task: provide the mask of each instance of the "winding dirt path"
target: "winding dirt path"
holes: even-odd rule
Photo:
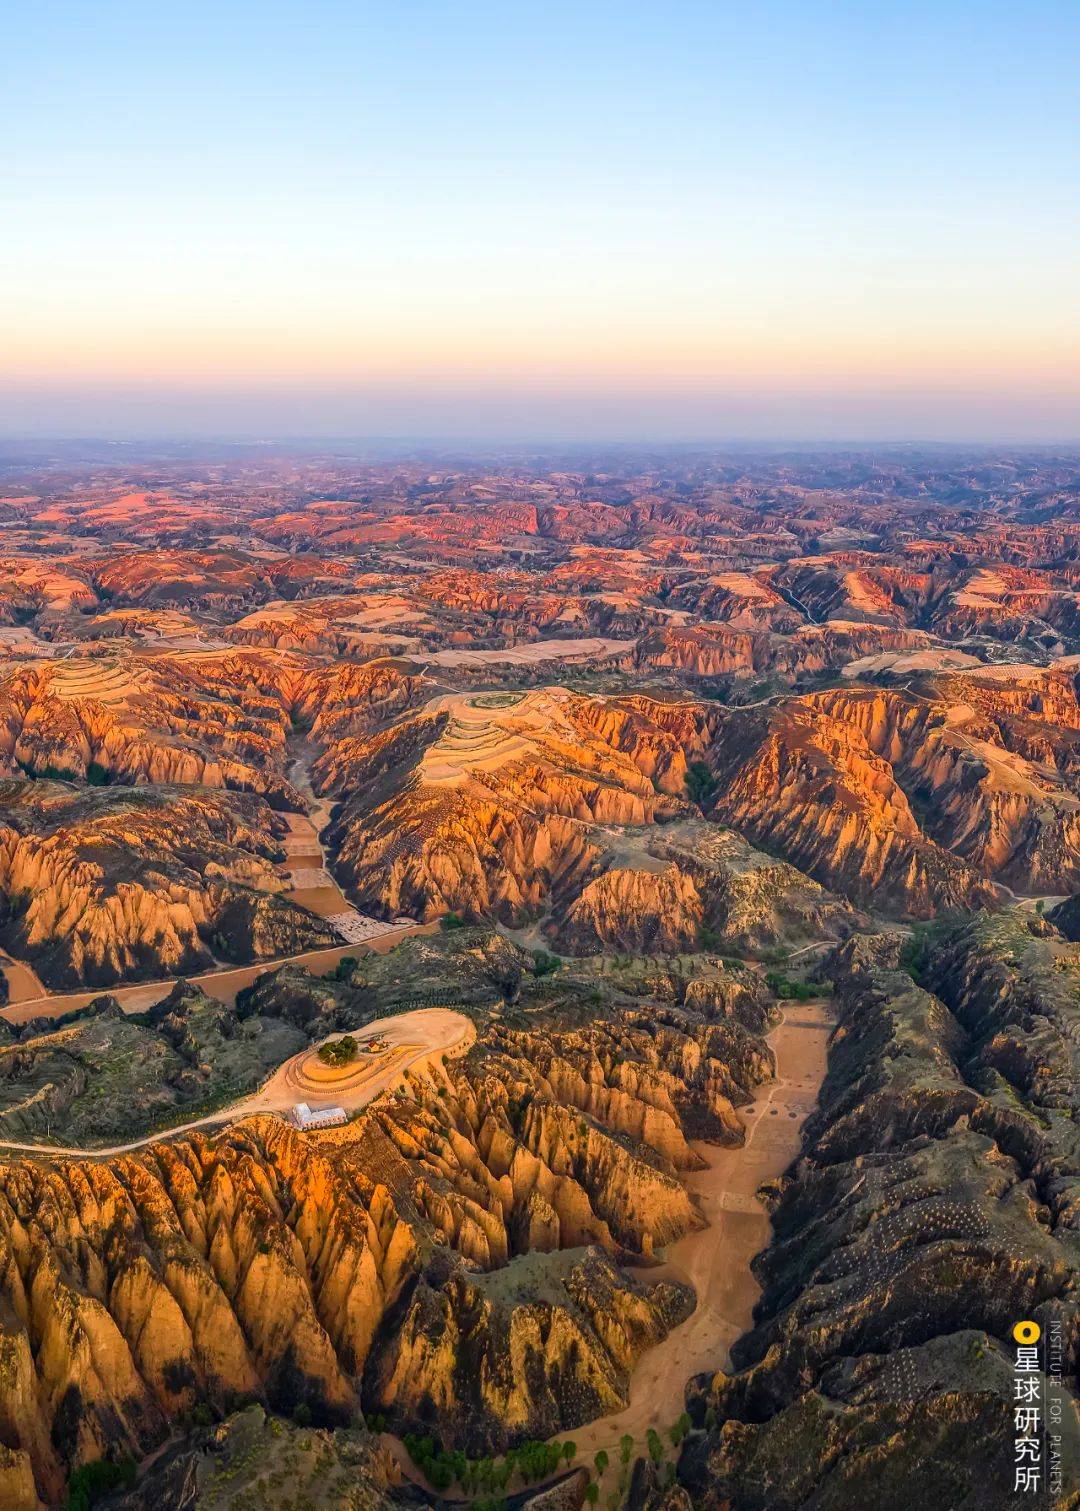
[[[663,1436],[684,1410],[686,1385],[695,1374],[731,1368],[730,1346],[753,1325],[753,1308],[761,1292],[750,1268],[752,1259],[770,1242],[771,1219],[755,1193],[763,1183],[782,1174],[800,1152],[802,1124],[815,1108],[827,1065],[827,1044],[833,1025],[829,999],[790,1004],[767,1039],[776,1057],[776,1078],[756,1090],[752,1104],[741,1110],[748,1129],[745,1144],[737,1149],[694,1143],[695,1150],[708,1162],[707,1168],[686,1176],[687,1187],[697,1195],[709,1226],[668,1246],[663,1264],[641,1272],[643,1280],[676,1279],[694,1286],[698,1301],[694,1313],[655,1348],[643,1355],[632,1377],[628,1407],[593,1423],[558,1434],[561,1441],[572,1438],[577,1448],[575,1464],[591,1468],[594,1455],[604,1448],[611,1464],[600,1483],[602,1498],[614,1488],[619,1474],[619,1444],[626,1433],[635,1440],[634,1457],[645,1452],[645,1433],[653,1427]],[[400,1439],[388,1433],[381,1438],[394,1457],[403,1479],[434,1494],[409,1458]],[[454,1487],[441,1493],[448,1502],[468,1499]]]
[[[382,934],[359,943],[348,943],[289,956],[268,958],[246,966],[206,972],[185,978],[219,1001],[232,1004],[240,990],[252,984],[257,977],[290,962],[302,965],[316,975],[330,972],[344,956],[358,956],[367,952],[386,953],[401,940],[413,934],[433,933],[439,925],[433,924],[394,926]],[[11,1023],[21,1023],[37,1017],[58,1017],[87,1005],[97,997],[108,995],[115,997],[124,1011],[130,1013],[142,1012],[168,995],[181,977],[172,976],[161,980],[118,987],[105,987],[24,1000],[0,1010],[0,1017]]]
[[[378,1033],[386,1048],[360,1064],[346,1067],[336,1076],[324,1070],[322,1084],[315,1086],[304,1076],[307,1064],[315,1059],[318,1046],[313,1044],[284,1062],[257,1091],[209,1115],[114,1146],[61,1146],[0,1139],[0,1149],[46,1156],[106,1158],[123,1154],[199,1128],[228,1123],[260,1113],[285,1113],[302,1100],[313,1106],[335,1105],[350,1111],[358,1110],[403,1079],[407,1073],[464,1053],[475,1040],[475,1027],[467,1017],[449,1008],[416,1009],[387,1019],[376,1019],[354,1032],[360,1037]],[[332,1034],[329,1041],[342,1037]]]
[[[751,1106],[742,1110],[748,1129],[745,1145],[730,1149],[695,1143],[709,1167],[686,1177],[688,1188],[697,1195],[709,1226],[668,1246],[663,1265],[645,1272],[643,1279],[673,1278],[693,1285],[699,1301],[692,1316],[641,1358],[632,1378],[629,1402],[624,1410],[571,1433],[578,1449],[577,1461],[588,1464],[599,1449],[605,1449],[615,1465],[620,1438],[629,1433],[642,1450],[644,1435],[651,1426],[662,1434],[683,1412],[686,1384],[697,1373],[731,1368],[730,1347],[751,1325],[760,1290],[749,1265],[770,1240],[772,1221],[755,1194],[762,1183],[781,1175],[799,1152],[802,1125],[815,1106],[826,1069],[827,1044],[832,1025],[828,1000],[789,1004],[780,1023],[768,1037],[777,1061],[776,1079],[758,1088]]]
[[[285,862],[291,884],[287,896],[313,913],[345,927],[339,945],[261,960],[245,966],[218,968],[186,977],[209,995],[231,1005],[237,994],[262,974],[289,962],[303,965],[317,975],[332,970],[343,957],[372,951],[383,954],[412,933],[432,933],[438,924],[400,923],[389,924],[363,916],[350,904],[326,866],[325,850],[319,837],[329,820],[328,805],[311,789],[309,753],[300,750],[291,763],[290,776],[307,805],[308,813],[284,813],[290,831],[284,840]],[[168,995],[180,977],[63,993],[48,993],[29,965],[0,953],[0,968],[8,978],[11,999],[0,1011],[0,1019],[19,1024],[38,1017],[59,1017],[85,1006],[104,993],[114,996],[127,1014],[145,1011]]]

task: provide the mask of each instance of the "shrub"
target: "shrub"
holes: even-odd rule
[[[814,988],[805,982],[795,981],[775,971],[768,971],[765,976],[766,983],[778,999],[804,1001],[812,999],[817,994]]]
[[[347,1065],[356,1059],[358,1052],[358,1043],[351,1035],[345,1035],[340,1039],[321,1045],[317,1052],[319,1057],[325,1064],[338,1067]]]
[[[74,1471],[69,1479],[65,1511],[86,1511],[115,1489],[131,1487],[135,1480],[135,1464],[129,1459],[114,1461],[102,1459],[84,1465]]]
[[[554,973],[560,969],[562,962],[554,955],[542,949],[533,951],[533,972],[536,977],[543,977]]]
[[[685,784],[688,797],[699,806],[703,805],[716,793],[718,786],[717,779],[704,761],[694,761],[689,764]]]
[[[668,1430],[668,1435],[673,1447],[678,1447],[691,1429],[691,1420],[687,1412],[683,1412]]]
[[[39,770],[29,772],[30,775],[39,779],[66,782],[75,782],[79,779],[78,773],[52,764],[48,764]]]
[[[459,929],[465,927],[464,922],[460,916],[454,912],[447,912],[440,920],[440,928],[444,931],[449,931]]]
[[[921,985],[924,970],[952,925],[945,918],[914,924],[910,935],[903,943],[900,954],[900,967],[910,975],[917,985]]]

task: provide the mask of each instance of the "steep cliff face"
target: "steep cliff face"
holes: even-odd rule
[[[618,1410],[626,1400],[631,1369],[642,1352],[659,1341],[693,1309],[692,1293],[686,1287],[665,1280],[646,1287],[628,1278],[596,1250],[572,1250],[557,1256],[538,1256],[542,1263],[519,1260],[510,1294],[503,1275],[458,1274],[419,1282],[391,1336],[373,1352],[365,1388],[378,1404],[414,1430],[436,1431],[446,1446],[475,1443],[480,1435],[495,1451],[502,1451],[523,1434],[544,1439],[606,1412]]]
[[[278,894],[285,886],[273,865],[285,857],[276,836],[282,824],[260,800],[237,795],[111,791],[78,793],[43,782],[9,782],[0,788],[0,931],[7,949],[31,962],[48,986],[110,985],[122,980],[192,972],[212,966],[214,944],[235,959],[293,953],[336,941],[323,922]]]
[[[590,825],[649,824],[682,811],[688,760],[704,748],[708,725],[694,705],[661,705],[647,699],[593,700],[554,689],[526,695],[438,699],[419,716],[369,738],[343,742],[318,762],[313,775],[323,790],[345,797],[329,830],[342,875],[368,909],[389,916],[403,911],[428,918],[451,910],[471,919],[489,915],[513,923],[577,893],[599,870],[599,852],[589,835]]]
[[[0,757],[28,774],[123,785],[194,785],[263,794],[276,808],[302,809],[302,800],[285,775],[286,739],[292,722],[307,727],[317,745],[326,746],[353,733],[375,729],[421,700],[422,678],[399,664],[378,660],[327,665],[308,657],[240,649],[148,654],[126,649],[118,655],[88,657],[16,669],[0,686]]]
[[[696,948],[704,918],[702,899],[693,881],[673,864],[659,871],[634,870],[623,868],[609,870],[588,884],[569,906],[557,927],[559,947],[572,952],[590,953],[607,946],[638,953],[675,952]]]
[[[310,725],[311,739],[324,747],[350,735],[377,729],[381,724],[418,706],[425,696],[424,679],[417,669],[409,669],[409,664],[377,659],[360,664],[338,663],[328,667],[312,667],[298,683],[290,710],[293,716]]]
[[[287,1410],[301,1400],[326,1421],[345,1418],[356,1398],[345,1370],[366,1352],[376,1313],[396,1275],[387,1251],[397,1224],[383,1229],[347,1193],[326,1162],[276,1122],[262,1119],[211,1145],[202,1139],[157,1148],[139,1159],[46,1165],[15,1163],[0,1167],[0,1213],[5,1261],[3,1288],[7,1312],[7,1386],[0,1394],[4,1440],[30,1459],[43,1498],[57,1500],[66,1466],[117,1451],[140,1456],[164,1435],[167,1421],[201,1400],[217,1403],[261,1393]]]
[[[610,749],[625,755],[637,770],[661,792],[677,796],[684,793],[689,763],[705,753],[716,719],[700,704],[689,702],[667,702],[639,695],[617,699],[571,698],[566,709],[571,725],[585,737],[596,736]]]
[[[493,1024],[484,1033],[481,1050],[452,1073],[438,1105],[413,1110],[410,1118],[374,1114],[387,1141],[424,1176],[415,1193],[426,1216],[453,1246],[487,1269],[525,1251],[597,1245],[615,1257],[646,1253],[700,1226],[700,1219],[677,1174],[700,1164],[687,1141],[691,1136],[737,1145],[744,1130],[736,1109],[771,1072],[771,1061],[759,1041],[733,1022],[706,1026],[675,1014],[625,1014],[614,1022],[541,1035]]]
[[[731,677],[744,678],[757,674],[767,662],[773,638],[765,633],[735,629],[721,623],[654,628],[641,637],[634,648],[634,662],[637,667],[675,670],[703,678]]]
[[[1002,683],[990,671],[928,680],[929,703],[891,696],[880,702],[875,695],[842,692],[820,694],[820,703],[829,716],[857,726],[875,753],[884,756],[922,814],[922,827],[930,837],[980,870],[1026,892],[1061,891],[1080,873],[1080,801],[1069,785],[1078,709],[1071,681],[1050,674],[1023,692],[997,697]],[[1065,752],[1059,769],[1054,747]]]
[[[271,566],[237,551],[215,550],[168,551],[159,549],[123,553],[94,564],[93,582],[107,600],[120,605],[157,607],[170,606],[234,611],[276,595]]]
[[[652,629],[638,640],[634,653],[634,664],[642,668],[670,669],[701,679],[730,678],[740,680],[772,674],[793,679],[824,671],[838,671],[849,663],[865,656],[926,650],[940,643],[926,632],[889,625],[850,623],[840,619],[820,624],[803,625],[788,635],[762,631],[737,630],[728,625],[706,624]]]
[[[318,1425],[345,1422],[363,1405],[480,1453],[573,1426],[624,1403],[634,1361],[693,1308],[692,1292],[672,1282],[633,1281],[615,1267],[629,1256],[648,1255],[702,1222],[679,1176],[699,1163],[689,1138],[741,1142],[738,1107],[772,1067],[761,1041],[729,1014],[709,1023],[685,1010],[639,1011],[608,1007],[604,1023],[540,1033],[482,1017],[480,1041],[470,1054],[320,1139],[302,1135],[271,1116],[247,1119],[214,1138],[190,1136],[107,1162],[15,1159],[0,1166],[0,1315],[6,1317],[0,1419],[7,1479],[53,1504],[70,1467],[106,1453],[142,1456],[165,1437],[169,1422],[203,1402],[216,1412],[252,1399],[289,1414],[303,1404]],[[229,1045],[220,1005],[202,1006],[178,991],[151,1025],[176,1056],[208,1057],[220,1037]],[[457,951],[497,1006],[521,965],[472,935]],[[296,1034],[281,1006],[287,973],[278,973],[235,1010],[241,1031],[258,1019]],[[362,1001],[367,987],[335,982],[334,998]],[[300,1017],[314,1026],[334,1011],[300,1005]]]
[[[610,796],[594,785],[583,791],[558,782],[552,792],[545,772],[505,772],[504,799],[484,794],[449,793],[415,786],[366,813],[361,802],[347,802],[329,834],[338,854],[337,875],[351,888],[363,910],[391,918],[400,914],[427,919],[451,912],[470,919],[491,917],[513,925],[540,911],[547,897],[577,890],[596,869],[599,853],[588,841],[579,823],[557,812],[535,818],[530,806],[537,801],[588,810],[589,801],[598,799],[610,814]],[[515,776],[520,780],[520,809],[516,805]],[[642,809],[629,802],[629,813],[639,817]]]
[[[729,623],[737,630],[770,629],[783,633],[796,630],[808,616],[775,588],[765,575],[739,571],[726,571],[695,579],[676,588],[671,595],[671,602],[680,607],[690,608],[703,618]]]
[[[810,698],[786,703],[775,710],[754,710],[729,716],[720,735],[714,760],[719,790],[712,812],[754,842],[775,849],[815,879],[865,904],[871,900],[923,917],[946,907],[989,905],[994,901],[994,888],[971,867],[925,837],[887,759],[877,754],[858,725],[833,717]]]
[[[1046,575],[1014,566],[980,565],[962,576],[960,582],[943,596],[933,611],[934,628],[951,638],[979,635],[1013,641],[1024,640],[1053,647],[1064,637],[1074,638],[1080,625],[1080,610],[1074,590],[1051,582]]]
[[[922,917],[946,907],[993,905],[991,878],[1028,893],[1070,891],[1080,877],[1080,806],[1073,769],[1077,707],[1071,680],[1060,673],[1016,678],[1020,686],[997,696],[1004,683],[991,669],[927,680],[921,693],[848,687],[782,701],[773,708],[729,712],[721,727],[713,760],[720,787],[713,812],[757,841],[773,845],[810,874],[863,903],[871,899]]]
[[[132,785],[151,783],[222,787],[265,794],[276,806],[299,808],[299,799],[282,774],[288,718],[280,701],[239,685],[234,674],[216,658],[145,656],[129,651],[107,659],[89,658],[18,670],[0,686],[0,748],[13,767],[34,775]]]
[[[698,1168],[701,1163],[686,1141],[690,1137],[723,1144],[741,1144],[744,1131],[735,1109],[747,1102],[753,1089],[772,1076],[772,1057],[757,1037],[759,1022],[750,1032],[740,1026],[746,1001],[760,1001],[752,986],[720,975],[697,978],[687,984],[683,998],[684,1014],[660,1008],[625,1013],[619,1021],[540,1036],[503,1029],[492,1034],[493,1046],[501,1050],[508,1078],[519,1103],[542,1094],[563,1105],[580,1109],[617,1134],[624,1134],[647,1147],[673,1170]],[[734,1020],[720,1025],[707,1022],[709,1018]],[[522,1077],[524,1066],[530,1067],[529,1082]]]
[[[827,964],[840,989],[841,1011],[818,1115],[806,1126],[803,1157],[780,1189],[772,1244],[755,1266],[765,1289],[753,1330],[734,1349],[739,1372],[699,1381],[691,1410],[715,1425],[683,1451],[679,1474],[703,1505],[784,1508],[872,1503],[897,1508],[914,1500],[959,1508],[977,1483],[982,1503],[1004,1511],[1013,1501],[1013,1322],[1031,1316],[1062,1343],[1062,1458],[1066,1487],[1080,1470],[1080,1418],[1072,1385],[1079,1343],[1080,1248],[1076,1219],[1076,1131],[1052,1067],[1073,1050],[1075,995],[1021,919],[985,918],[928,951],[929,981],[947,994],[944,1002],[895,969],[896,940],[853,938]]]
[[[832,619],[888,625],[912,625],[935,595],[933,575],[894,565],[884,564],[872,555],[854,553],[849,556],[821,556],[793,560],[774,577],[776,585],[805,607],[808,613],[818,621]]]

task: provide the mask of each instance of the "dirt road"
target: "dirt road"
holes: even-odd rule
[[[265,960],[246,966],[213,969],[188,978],[218,1000],[232,1004],[238,992],[253,983],[257,976],[288,962],[298,963],[317,975],[330,971],[345,955],[359,955],[371,950],[383,954],[412,933],[431,933],[437,924],[390,924],[365,917],[348,902],[326,865],[325,851],[319,836],[328,821],[327,804],[315,795],[309,778],[310,754],[301,750],[290,765],[290,776],[308,807],[307,814],[286,813],[289,832],[284,841],[291,899],[332,923],[342,939],[341,945]],[[58,1017],[82,1007],[106,992],[116,997],[125,1012],[140,1013],[165,998],[175,985],[176,977],[125,986],[49,994],[29,965],[0,955],[0,967],[8,978],[10,994],[8,1005],[0,1011],[0,1018],[16,1024],[38,1017]]]
[[[349,943],[290,956],[264,960],[251,965],[208,972],[187,978],[220,1001],[232,1004],[240,990],[249,985],[259,976],[287,962],[299,963],[314,974],[326,974],[345,956],[359,956],[369,951],[384,954],[401,940],[417,933],[432,933],[438,924],[417,925],[394,926],[382,934],[360,943]],[[17,1024],[38,1017],[57,1017],[81,1007],[105,993],[115,997],[126,1013],[142,1012],[169,994],[179,978],[171,977],[159,981],[46,996],[19,1002],[0,1011],[0,1017]]]
[[[777,1059],[777,1079],[759,1088],[752,1106],[742,1111],[749,1129],[744,1147],[726,1150],[695,1143],[709,1167],[686,1178],[689,1188],[698,1194],[709,1226],[669,1246],[663,1267],[645,1272],[644,1279],[671,1278],[691,1284],[699,1297],[695,1312],[662,1343],[644,1355],[633,1375],[627,1408],[573,1432],[579,1462],[589,1463],[598,1449],[605,1448],[615,1465],[620,1437],[631,1434],[642,1452],[645,1432],[652,1426],[663,1435],[684,1409],[685,1384],[698,1372],[730,1367],[730,1345],[751,1326],[753,1307],[761,1291],[749,1268],[752,1258],[770,1242],[771,1220],[755,1194],[760,1184],[782,1173],[799,1152],[802,1123],[814,1108],[825,1073],[827,1042],[831,1027],[827,1001],[789,1004],[783,1020],[768,1037]]]
[[[226,1124],[258,1113],[283,1113],[304,1100],[311,1106],[332,1105],[356,1112],[397,1082],[408,1072],[465,1052],[476,1038],[471,1020],[448,1008],[421,1009],[364,1025],[357,1037],[378,1034],[386,1045],[380,1053],[335,1073],[318,1064],[323,1077],[317,1086],[305,1073],[307,1062],[317,1061],[317,1045],[312,1045],[283,1063],[259,1091],[207,1116],[118,1145],[106,1147],[57,1146],[0,1139],[0,1149],[63,1157],[113,1157],[201,1127]]]
[[[643,1280],[674,1279],[693,1285],[699,1302],[692,1316],[640,1360],[632,1378],[628,1405],[624,1410],[558,1436],[576,1443],[576,1463],[589,1467],[600,1448],[608,1453],[610,1466],[600,1484],[602,1499],[614,1489],[619,1475],[619,1441],[627,1433],[635,1440],[634,1456],[645,1452],[645,1435],[651,1426],[663,1436],[684,1410],[686,1384],[693,1375],[731,1366],[730,1347],[752,1324],[753,1307],[761,1291],[750,1269],[751,1261],[769,1242],[772,1222],[755,1193],[763,1183],[783,1173],[799,1152],[802,1124],[815,1106],[826,1071],[828,1038],[833,1026],[828,1000],[790,1004],[768,1038],[777,1060],[776,1079],[758,1088],[752,1104],[742,1111],[749,1132],[742,1148],[725,1149],[694,1143],[709,1167],[686,1177],[689,1188],[697,1194],[709,1226],[668,1247],[663,1265],[642,1272]],[[425,1485],[398,1438],[386,1433],[383,1438],[406,1481]],[[443,1493],[447,1501],[465,1500],[455,1487]]]

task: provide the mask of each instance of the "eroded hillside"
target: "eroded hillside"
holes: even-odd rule
[[[1080,1474],[1077,1386],[1076,945],[1080,929],[1080,461],[1068,451],[865,450],[376,457],[343,445],[316,451],[35,448],[0,449],[0,1135],[0,1503],[34,1511],[112,1478],[116,1511],[300,1504],[371,1508],[450,1495],[521,1496],[554,1464],[524,1443],[576,1433],[584,1449],[552,1494],[577,1511],[591,1476],[606,1507],[778,1511],[1006,1507],[1011,1483],[1010,1327],[1036,1318],[1060,1363],[1062,1483],[1045,1504],[1070,1511]],[[334,1092],[348,1121],[327,1131],[297,1125],[297,1103],[325,1112]],[[780,1049],[803,1033],[817,1058],[782,1071]]]

